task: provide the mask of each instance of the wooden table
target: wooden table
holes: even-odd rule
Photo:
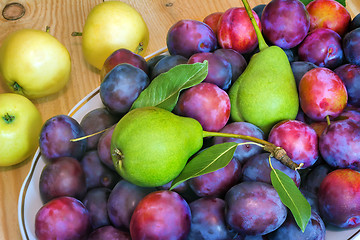
[[[0,5],[1,12],[6,4],[13,2],[21,3],[25,8],[25,14],[18,20],[7,20],[0,15],[0,44],[9,33],[22,28],[29,28],[45,30],[46,25],[50,26],[50,33],[66,46],[70,53],[72,62],[72,71],[70,80],[65,88],[57,94],[39,99],[33,101],[42,114],[43,121],[58,114],[67,114],[73,106],[94,89],[99,86],[99,72],[84,61],[81,46],[81,37],[72,37],[71,32],[76,31],[82,31],[87,15],[94,6],[103,1],[99,0],[9,0],[1,0]],[[145,54],[149,54],[166,46],[166,35],[169,28],[177,21],[183,19],[192,19],[201,20],[210,13],[226,10],[231,7],[243,6],[240,0],[127,0],[123,0],[131,5],[141,13],[149,28],[150,34],[150,43]],[[17,216],[17,208],[18,196],[23,182],[31,166],[32,157],[21,164],[6,168],[0,168],[0,240],[7,240],[21,239]],[[360,0],[347,0],[348,10],[353,17],[360,12]],[[256,5],[269,2],[269,0],[250,0],[250,6],[254,7]],[[1,81],[0,86],[0,93],[10,92]]]

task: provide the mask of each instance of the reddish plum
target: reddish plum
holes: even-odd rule
[[[344,54],[342,46],[342,40],[339,34],[334,31],[330,29],[324,28],[319,28],[310,32],[300,44],[298,47],[298,55],[300,60],[305,61],[311,62],[315,64],[320,67],[324,67],[328,68],[333,69],[339,66],[343,63],[344,58]]]
[[[85,115],[80,122],[80,125],[84,131],[85,135],[90,135],[101,131],[106,129],[110,127],[118,121],[119,119],[110,113],[106,108],[102,107],[101,108],[97,108],[92,110]],[[93,136],[87,138],[87,150],[91,150],[96,149],[100,137],[101,137],[102,133],[100,133]]]
[[[316,132],[318,137],[320,137],[322,133],[328,125],[328,123],[323,121],[314,121],[309,124],[315,131]]]
[[[70,141],[73,139],[84,137],[85,133],[79,123],[73,118],[69,116],[65,115],[57,115],[52,117],[45,122],[40,133],[39,144],[41,155],[46,159],[50,161],[53,159],[60,157],[73,157],[80,160],[86,151],[87,145],[87,140],[85,139],[78,141]]]
[[[139,95],[148,85],[150,81],[148,76],[145,72],[134,66],[127,63],[123,63],[116,66],[107,74],[103,80],[100,85],[100,97],[102,102],[111,114],[120,115],[125,114],[130,108]]]
[[[247,66],[247,63],[244,57],[238,52],[232,49],[218,49],[214,51],[214,54],[219,56],[223,58],[230,63],[231,67],[232,74],[232,82],[236,81],[239,76],[240,76]]]
[[[233,186],[238,183],[241,177],[241,167],[240,162],[233,158],[229,163],[229,164],[224,167],[212,172],[189,179],[188,184],[198,197],[224,197],[225,193]]]
[[[219,132],[224,133],[230,133],[242,135],[251,136],[260,139],[264,139],[264,134],[262,130],[258,127],[251,123],[245,122],[232,122],[223,127]],[[248,158],[261,152],[262,152],[262,148],[256,145],[252,144],[245,144],[243,145],[239,145],[236,150],[234,154],[234,158],[242,164],[244,164]],[[244,143],[249,141],[237,138],[221,137],[214,137],[213,140],[214,144],[218,144],[226,142],[231,142]]]
[[[348,168],[360,171],[360,123],[354,121],[350,119],[340,121],[332,122],[324,131],[319,140],[319,149],[322,156],[327,163],[331,166],[335,168]]]
[[[115,51],[106,59],[102,68],[100,72],[100,77],[101,81],[104,79],[105,75],[109,72],[117,65],[123,63],[127,63],[132,65],[142,70],[147,74],[148,74],[148,66],[146,60],[141,56],[127,49],[123,48],[122,48]]]
[[[112,224],[113,225],[118,228],[124,228],[128,229],[130,224],[131,217],[135,208],[141,199],[151,192],[156,190],[152,188],[148,188],[140,187],[124,180],[120,180],[113,189],[108,199],[107,208],[109,217]]]
[[[344,83],[347,90],[348,96],[348,104],[352,105],[353,106],[360,107],[360,66],[353,64],[344,64],[334,70],[334,71],[341,79]]]
[[[225,197],[226,207],[226,214],[225,218],[227,223],[232,229],[240,234],[249,235],[263,235],[273,231],[279,227],[285,221],[287,214],[287,208],[282,203],[278,194],[274,188],[269,184],[261,182],[242,182],[232,187],[227,193]]]
[[[246,161],[242,168],[242,181],[258,181],[267,183],[272,184],[270,176],[272,169],[269,164],[269,160],[270,154],[268,153],[262,153],[253,156]],[[300,176],[299,172],[291,169],[283,164],[279,161],[273,157],[271,157],[271,163],[274,168],[280,170],[291,178],[298,187],[300,186]]]
[[[130,233],[133,240],[144,239],[161,239],[165,240],[170,239],[178,240],[182,239],[186,239],[190,231],[191,223],[191,211],[187,202],[176,192],[165,190],[158,190],[160,191],[153,192],[144,197],[137,205],[131,218],[130,227]]]
[[[352,228],[360,225],[360,173],[354,170],[348,169],[338,169],[331,172],[325,177],[320,186],[318,194],[320,215],[326,224],[330,224],[342,228]]]
[[[180,20],[170,27],[168,31],[166,41],[168,50],[171,55],[181,55],[187,58],[196,53],[203,52],[210,52],[214,51],[217,47],[217,39],[215,34],[213,30],[206,24],[202,22],[195,20]]]
[[[191,223],[191,229],[187,240],[210,240],[229,239],[233,239],[233,234],[230,233],[226,225],[225,218],[225,200],[218,198],[201,198],[194,201],[189,204],[191,211],[192,218]]]
[[[261,23],[264,37],[273,44],[278,46],[282,48],[289,49],[294,47],[301,43],[306,36],[309,30],[310,26],[310,18],[305,6],[303,3],[297,0],[271,0],[266,6],[263,11],[261,18]]]
[[[311,211],[311,215],[308,223],[307,224],[304,232],[299,228],[292,214],[288,214],[288,215],[285,221],[279,228],[265,236],[270,240],[282,240],[286,239],[297,240],[324,240],[326,232],[325,225],[319,214],[314,211]]]
[[[199,121],[205,131],[217,131],[224,127],[229,119],[230,115],[230,100],[228,94],[223,90],[216,85],[211,83],[204,82],[194,86],[188,89],[181,93],[179,99],[175,108],[176,113],[182,116],[191,117]]]
[[[68,157],[60,157],[49,163],[44,167],[41,173],[39,181],[39,189],[41,198],[44,204],[45,203],[57,197],[64,196],[68,196],[76,198],[80,200],[85,196],[87,190],[85,178],[85,174],[78,160],[74,158]]]
[[[226,10],[223,14],[219,21],[217,36],[219,44],[222,48],[228,49],[229,48],[237,51],[242,54],[251,52],[258,46],[258,42],[254,28],[246,11],[244,7],[234,7]],[[253,10],[254,17],[261,30],[261,24],[259,18]]]
[[[305,123],[300,121],[294,120],[285,120],[276,124],[271,130],[268,137],[268,141],[284,149],[289,157],[296,163],[299,164],[303,163],[303,169],[311,166],[315,163],[319,156],[318,149],[318,137],[314,129]]]
[[[91,230],[90,217],[88,212],[83,203],[76,199],[71,197],[60,197],[52,200],[41,207],[36,214],[35,219],[35,233],[38,240],[56,239],[71,240],[79,240],[86,239]]]
[[[91,232],[87,239],[88,240],[105,240],[109,239],[114,240],[131,240],[130,233],[120,230],[110,225],[106,226],[104,226],[94,230],[94,231]]]
[[[359,65],[360,65],[360,28],[357,28],[346,34],[343,39],[342,44],[344,50],[344,54],[347,61],[352,64]]]
[[[299,92],[300,104],[302,109],[307,116],[313,120],[318,121],[324,121],[327,115],[334,118],[339,116],[346,106],[347,102],[347,93],[346,88],[344,84],[340,78],[334,72],[329,69],[319,67],[311,70],[306,73],[301,80],[299,86]]]
[[[116,125],[115,123],[113,126],[112,126],[103,133],[100,138],[98,142],[97,150],[99,158],[102,163],[108,167],[113,170],[115,170],[115,169],[111,155],[111,138]]]
[[[356,109],[347,108],[346,107],[342,113],[341,113],[337,119],[342,120],[346,119],[350,119],[356,121],[356,122],[360,122],[360,109],[354,108]]]
[[[88,191],[82,201],[84,205],[88,211],[90,216],[90,221],[93,229],[94,229],[105,226],[110,225],[110,222],[109,217],[107,211],[107,203],[111,190],[107,188],[103,187],[98,187],[100,188],[95,188]]]
[[[171,56],[166,56],[158,61],[151,71],[151,79],[153,79],[162,73],[164,73],[171,69],[172,68],[180,64],[187,64],[188,60],[188,59],[180,55],[169,55]]]
[[[105,187],[111,189],[114,187],[121,178],[117,172],[107,167],[102,163],[96,150],[86,152],[84,156],[81,161],[81,165],[83,170],[85,174],[87,188],[89,189],[97,187]]]
[[[345,7],[338,2],[334,0],[314,0],[309,3],[306,7],[308,12],[310,16],[310,31],[320,28],[326,28],[331,29],[337,33],[342,36],[347,32],[350,24],[351,18],[350,14]]]
[[[189,58],[188,63],[189,64],[191,64],[199,62],[204,62],[206,59],[208,62],[208,73],[206,77],[203,81],[204,82],[212,83],[216,85],[222,89],[227,90],[231,84],[232,76],[231,64],[222,57],[213,53],[196,53]]]
[[[209,26],[214,32],[216,35],[217,33],[218,23],[223,13],[224,12],[215,12],[206,16],[203,20],[203,22]]]

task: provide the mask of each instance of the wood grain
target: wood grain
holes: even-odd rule
[[[1,12],[7,4],[14,2],[21,3],[25,8],[24,16],[11,22],[0,16],[0,45],[8,34],[22,28],[29,28],[45,30],[46,26],[50,26],[50,33],[66,46],[70,53],[72,64],[72,70],[71,77],[66,87],[56,94],[33,101],[42,114],[43,121],[58,114],[67,114],[73,106],[99,85],[99,78],[98,71],[85,62],[81,48],[81,37],[72,37],[71,32],[76,31],[82,31],[87,15],[94,6],[103,1],[99,0],[16,0],[1,0],[0,5]],[[210,13],[226,10],[231,7],[243,6],[240,0],[154,0],[150,1],[144,0],[124,0],[140,12],[149,28],[150,34],[150,41],[146,53],[149,54],[166,46],[165,37],[168,30],[175,22],[181,19],[192,19],[201,20]],[[32,157],[20,164],[6,168],[0,168],[0,240],[8,240],[21,239],[17,216],[17,202],[21,186],[30,168]],[[347,1],[349,13],[354,17],[360,11],[360,0]],[[268,2],[268,0],[249,0],[251,6]],[[10,92],[1,80],[0,87],[0,93]]]

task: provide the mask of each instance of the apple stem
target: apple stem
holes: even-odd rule
[[[259,45],[259,49],[260,51],[268,47],[268,46],[265,41],[262,34],[260,29],[255,19],[251,8],[247,0],[242,0],[243,3],[247,13],[254,28],[257,36]]]
[[[327,124],[330,125],[331,121],[330,123],[330,118],[328,114],[326,117]]]
[[[14,121],[15,117],[16,116],[11,115],[8,113],[7,113],[2,117],[4,121],[8,124],[9,124]]]
[[[72,32],[71,36],[82,36],[82,32]]]
[[[48,33],[50,32],[50,26],[46,26],[45,32]]]
[[[278,160],[283,164],[293,170],[297,170],[301,168],[304,164],[297,164],[290,159],[284,149],[273,144],[265,140],[250,136],[230,133],[213,132],[203,131],[203,137],[225,137],[242,139],[251,141],[257,143],[262,144],[264,150],[271,153],[271,156],[275,157]]]

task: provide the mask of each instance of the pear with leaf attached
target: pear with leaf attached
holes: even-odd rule
[[[258,39],[260,52],[253,55],[247,67],[233,85],[229,91],[229,95],[231,103],[231,119],[234,121],[246,121],[258,126],[267,134],[273,125],[281,120],[290,119],[295,119],[298,112],[299,104],[299,100],[294,76],[286,54],[279,46],[268,46],[265,41],[251,11],[250,7],[246,0],[242,0],[246,9],[256,33]]]
[[[168,183],[176,177],[183,169],[189,158],[203,146],[203,130],[199,122],[194,119],[185,117],[178,116],[166,110],[156,107],[143,107],[134,109],[121,118],[114,130],[111,141],[111,152],[114,165],[118,173],[126,180],[140,186],[149,187],[154,187],[163,185]]]

